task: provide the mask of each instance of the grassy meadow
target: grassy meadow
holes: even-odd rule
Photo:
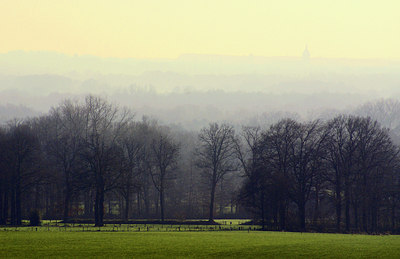
[[[275,257],[286,258],[301,257],[314,258],[400,258],[400,236],[386,235],[378,236],[364,235],[275,232],[249,231],[159,231],[140,232],[112,231],[110,227],[108,231],[74,231],[67,228],[63,231],[53,228],[46,232],[46,227],[41,227],[37,230],[28,227],[19,229],[1,229],[0,236],[1,243],[0,250],[0,258],[15,257],[83,257],[130,257],[139,258],[172,257],[188,258],[192,257],[201,258],[217,257],[234,258]]]

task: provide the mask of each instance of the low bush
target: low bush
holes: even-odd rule
[[[31,227],[32,226],[39,226],[41,225],[41,221],[39,211],[37,210],[32,210],[29,215],[29,219]]]

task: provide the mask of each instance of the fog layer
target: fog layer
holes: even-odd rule
[[[128,59],[102,58],[91,56],[71,56],[50,52],[33,52],[15,51],[0,55],[0,105],[9,105],[2,119],[21,115],[19,107],[14,113],[10,107],[21,105],[30,110],[27,115],[46,111],[66,97],[80,98],[89,93],[107,96],[110,100],[134,109],[138,115],[147,114],[168,123],[177,123],[189,128],[198,127],[210,121],[225,120],[242,123],[256,120],[265,113],[278,112],[296,113],[304,117],[316,116],[336,110],[352,109],[365,102],[382,98],[395,98],[399,97],[400,75],[400,61],[372,60],[326,59],[307,57],[278,57],[194,55],[183,55],[176,59]]]

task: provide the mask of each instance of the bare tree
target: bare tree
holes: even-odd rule
[[[204,128],[200,131],[199,138],[199,147],[196,152],[197,160],[197,166],[202,169],[204,174],[209,182],[210,188],[209,222],[212,222],[214,218],[214,205],[216,186],[226,174],[233,172],[238,170],[238,164],[236,160],[236,154],[235,135],[233,127],[224,123],[220,126],[216,123],[211,123],[208,128]]]
[[[165,196],[166,184],[168,179],[171,175],[174,168],[176,164],[179,152],[179,145],[167,134],[169,133],[164,132],[159,129],[152,138],[148,152],[148,167],[154,186],[158,192],[159,196],[160,210],[161,221],[164,221],[165,217],[164,213],[165,205]]]
[[[364,231],[370,231],[374,232],[377,228],[378,211],[382,198],[382,193],[383,181],[388,170],[390,170],[397,155],[397,150],[394,146],[390,138],[388,130],[381,127],[379,123],[369,118],[361,119],[357,129],[358,138],[357,153],[356,160],[358,169],[356,175],[357,184],[360,198],[362,225]]]
[[[95,188],[95,226],[103,226],[104,206],[104,193],[114,188],[121,173],[120,168],[115,167],[120,165],[118,159],[122,155],[122,151],[118,145],[117,141],[125,132],[126,126],[132,119],[131,114],[127,111],[120,111],[117,107],[98,97],[88,96],[86,98],[84,107],[85,111],[85,129],[83,141],[84,147],[82,154],[90,173],[93,175]]]
[[[121,146],[123,154],[122,161],[123,164],[122,169],[122,175],[119,181],[119,191],[125,200],[125,211],[124,218],[127,222],[129,218],[131,199],[131,195],[140,188],[139,177],[141,173],[141,164],[144,159],[144,152],[145,143],[142,138],[143,136],[139,133],[140,124],[132,122],[127,126],[128,128],[124,135],[123,135],[119,141],[119,145]]]
[[[7,140],[6,133],[5,129],[1,128],[0,129],[0,184],[0,225],[6,225],[8,216],[8,202],[10,182],[10,176],[8,168],[8,165],[5,159],[6,156],[8,151],[7,148]]]
[[[67,100],[49,112],[51,113],[39,122],[48,132],[45,145],[46,154],[49,159],[53,159],[56,172],[61,172],[62,176],[62,184],[64,200],[63,217],[66,222],[70,215],[70,209],[72,196],[82,187],[81,178],[80,176],[83,170],[80,154],[82,147],[82,139],[84,131],[85,122],[84,111],[82,107],[78,103]],[[42,134],[41,138],[45,137]]]
[[[400,119],[398,115],[400,112],[400,101],[393,99],[384,99],[373,102],[369,102],[358,107],[355,112],[358,116],[369,117],[378,122],[385,127],[395,131],[398,135],[400,128]]]
[[[291,152],[300,127],[299,123],[291,119],[284,119],[273,125],[270,128],[263,136],[258,145],[258,150],[259,170],[264,171],[266,175],[262,178],[267,181],[266,186],[268,193],[271,198],[271,204],[275,222],[278,222],[278,213],[280,229],[282,230],[286,229],[286,217],[289,200],[289,188],[292,183],[290,180],[290,161],[292,157]]]
[[[238,159],[240,163],[245,176],[250,177],[255,166],[256,162],[257,145],[260,141],[262,136],[262,132],[260,127],[242,127],[241,133],[239,137],[235,139],[235,146]]]
[[[326,124],[327,130],[329,131],[329,135],[327,143],[327,154],[326,158],[329,170],[327,170],[325,177],[331,185],[334,192],[334,196],[333,197],[336,215],[336,231],[340,232],[341,228],[343,191],[343,185],[344,187],[343,178],[345,173],[348,156],[346,149],[350,143],[348,138],[349,136],[346,130],[346,119],[344,116],[340,116],[333,119]],[[351,147],[349,151],[354,150]]]
[[[296,128],[296,138],[293,144],[290,148],[290,158],[289,163],[290,167],[289,176],[291,184],[290,183],[289,193],[292,199],[298,206],[300,225],[301,230],[305,230],[306,208],[306,204],[309,200],[311,188],[313,187],[316,175],[321,170],[321,161],[324,156],[324,147],[327,134],[326,134],[318,120],[310,123],[303,124]]]
[[[358,145],[358,138],[357,129],[361,119],[360,117],[340,115],[327,122],[326,126],[328,131],[327,150],[326,160],[328,164],[328,169],[325,176],[327,180],[330,184],[334,195],[333,199],[335,204],[336,218],[336,230],[340,232],[341,226],[343,199],[345,204],[345,225],[346,231],[350,231],[350,207],[352,187],[355,171],[355,158]]]
[[[35,137],[29,124],[15,120],[10,122],[8,126],[7,137],[5,145],[6,151],[3,158],[7,165],[7,169],[9,173],[9,191],[11,218],[11,225],[21,225],[22,219],[22,196],[23,192],[28,190],[37,179],[38,175],[38,168],[40,164],[39,147],[37,139]]]
[[[239,160],[245,179],[239,194],[239,201],[253,211],[255,215],[259,215],[261,217],[262,229],[265,229],[266,195],[266,186],[265,172],[262,171],[257,160],[259,157],[259,145],[262,139],[262,132],[260,127],[242,127],[242,131],[235,140],[235,146],[238,160]]]
[[[273,217],[276,224],[279,214],[280,229],[285,229],[286,222],[286,210],[290,199],[297,205],[300,227],[303,231],[305,228],[305,213],[306,207],[315,178],[321,167],[321,153],[323,149],[325,135],[319,122],[317,121],[304,124],[299,123],[290,119],[285,119],[271,126],[269,130],[265,132],[258,141],[255,151],[255,165],[248,184],[247,191],[259,200],[254,203],[253,207],[258,207],[261,212],[263,226],[266,212],[266,207],[269,206],[273,212]]]

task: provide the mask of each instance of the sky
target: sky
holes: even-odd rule
[[[51,51],[64,53],[70,55],[92,55],[101,57],[171,59],[185,54],[242,55],[271,56],[300,56],[307,44],[312,57],[372,59],[400,59],[400,0],[284,0],[280,1],[254,0],[145,0],[115,0],[111,1],[95,0],[0,0],[0,54],[15,50],[36,51]]]

